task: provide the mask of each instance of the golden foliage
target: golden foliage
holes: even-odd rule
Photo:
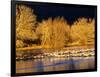
[[[16,47],[18,48],[26,46],[25,45],[25,43],[21,40],[16,40]]]
[[[16,5],[16,30],[17,38],[22,39],[20,40],[25,40],[25,39],[29,40],[33,40],[37,38],[37,37],[34,31],[36,22],[36,15],[34,14],[32,9],[24,5]]]
[[[70,25],[66,22],[68,21],[63,18],[65,17],[58,17],[60,16],[53,18],[49,18],[45,20],[42,20],[42,22],[37,22],[36,17],[36,15],[35,15],[33,10],[31,8],[24,5],[16,5],[16,47],[23,47],[27,45],[28,47],[29,45],[25,43],[25,40],[29,40],[30,44],[34,45],[35,44],[31,41],[39,42],[39,45],[47,48],[62,48],[66,46],[70,46],[75,45],[73,46],[80,45],[94,45],[95,33],[95,21],[94,19],[80,18],[71,25]],[[38,23],[38,27],[37,25]]]
[[[42,46],[45,46],[55,48],[59,48],[64,47],[65,43],[68,38],[69,34],[69,27],[67,23],[63,17],[62,18],[58,17],[54,18],[56,19],[48,18],[48,20],[43,20],[42,23],[40,23],[38,28],[37,29],[38,35],[39,33],[43,36],[41,36],[42,44],[41,42]]]
[[[71,34],[70,32],[71,36],[71,40],[73,44],[82,45],[94,44],[94,31],[95,23],[94,19],[80,18],[79,17],[78,21],[74,22],[74,23],[71,28]]]
[[[36,25],[36,15],[34,14],[32,9],[24,5],[16,5],[16,40],[17,40],[21,40],[23,42],[25,40],[32,40],[37,39],[37,36],[34,30],[35,30],[35,25],[36,27],[35,23]],[[21,46],[18,44],[17,43],[19,43],[19,42],[16,41],[16,44],[17,45],[19,45],[17,47]],[[21,47],[24,46],[23,43],[21,43],[19,44],[22,44]]]
[[[62,16],[62,18],[58,17],[54,19],[53,22],[53,26],[52,24],[53,30],[53,36],[52,34],[53,42],[52,40],[53,45],[55,48],[59,48],[64,47],[66,43],[68,43],[69,38],[69,34],[70,28],[66,21]]]
[[[47,19],[49,20],[43,20],[41,24],[40,22],[39,25],[37,29],[37,34],[42,35],[40,37],[42,46],[49,46],[50,48],[51,42],[50,38],[51,36],[51,31],[52,33],[51,28],[52,22],[52,18]]]

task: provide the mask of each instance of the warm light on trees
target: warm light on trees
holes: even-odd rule
[[[52,24],[53,26],[52,21],[53,23],[52,18],[48,18],[48,20],[44,20],[40,23],[39,24],[37,28],[37,31],[36,31],[38,35],[39,36],[41,41],[41,45],[47,47],[51,47],[52,42],[51,41],[52,37],[51,39],[52,31]]]
[[[62,48],[68,43],[69,39],[69,35],[70,29],[69,25],[68,25],[66,20],[62,17],[60,17],[62,18],[58,17],[54,19],[53,22],[52,29],[53,27],[53,32],[51,33],[53,33],[52,37],[53,39],[52,43],[55,49],[56,48]]]
[[[44,46],[55,48],[60,48],[65,46],[65,42],[68,41],[69,37],[69,27],[66,21],[63,17],[61,18],[62,17],[58,17],[54,19],[50,18],[47,20],[43,20],[42,23],[40,23],[38,28],[37,29],[38,34],[42,35],[41,36],[41,41],[42,41],[41,45]]]
[[[16,40],[16,46],[17,48],[22,47],[24,47],[26,44],[21,40]]]
[[[93,44],[94,42],[94,28],[95,24],[94,19],[80,18],[79,17],[78,21],[74,22],[74,23],[71,28],[71,38],[72,44],[79,45],[84,45]],[[91,43],[90,44],[90,42],[91,42]]]
[[[89,22],[87,30],[88,32],[88,37],[87,35],[88,39],[88,45],[92,45],[90,44],[94,45],[95,43],[95,20],[94,19],[90,19]]]
[[[71,25],[68,24],[66,19],[63,18],[65,17],[58,17],[60,16],[53,18],[52,17],[45,20],[43,19],[42,18],[42,22],[38,22],[36,19],[36,15],[35,15],[33,10],[31,8],[24,5],[16,5],[16,47],[21,48],[19,47],[31,46],[35,46],[32,44],[39,45],[42,47],[51,48],[59,48],[57,49],[69,46],[73,46],[82,45],[86,46],[87,45],[94,45],[95,33],[95,20],[90,18],[78,18],[78,20],[74,21],[75,22]]]
[[[36,17],[36,16],[31,8],[28,7],[24,5],[16,5],[16,40],[21,40],[22,41],[29,40],[33,40],[37,38],[35,31]],[[15,44],[18,45],[20,44]]]

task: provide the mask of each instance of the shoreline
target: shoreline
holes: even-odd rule
[[[46,47],[38,46],[26,47],[20,48],[16,48],[16,51],[24,51],[36,49],[67,49],[80,48],[94,48],[94,45],[89,45],[91,46],[69,46],[62,48],[52,48],[48,47],[44,46]]]
[[[51,53],[47,52],[38,54],[36,56],[36,54],[31,52],[31,50],[29,53],[29,50],[26,54],[25,52],[21,53],[20,52],[19,56],[17,52],[16,59],[17,61],[22,60],[27,60],[36,59],[49,58],[53,57],[56,58],[62,58],[75,57],[90,57],[95,56],[95,52],[94,48],[91,48],[87,49],[81,49],[75,50],[71,50],[67,51],[69,50],[65,51],[60,50],[62,51],[56,51]],[[38,52],[38,51],[37,50],[37,52]]]

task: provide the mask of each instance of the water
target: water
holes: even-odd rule
[[[87,69],[94,69],[95,67],[95,61],[94,57],[72,57],[68,58],[69,57],[65,58],[49,58],[37,59],[26,61],[17,61],[16,64],[16,73],[28,73],[32,72],[30,73],[35,72],[42,72],[53,71],[57,71],[72,70]]]

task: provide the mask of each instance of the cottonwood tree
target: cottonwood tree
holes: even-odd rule
[[[94,19],[80,18],[79,17],[78,21],[74,22],[74,23],[71,28],[71,40],[73,45],[88,45],[90,40],[91,44],[94,42],[94,31],[95,23]]]
[[[38,28],[37,29],[37,33],[41,35],[41,37],[40,37],[42,42],[41,43],[42,46],[44,46],[52,48],[61,48],[65,46],[66,42],[67,40],[68,42],[69,34],[69,27],[66,21],[63,17],[57,17],[53,19],[51,18],[46,19],[48,20],[44,20],[40,23]]]
[[[30,40],[28,41],[32,40],[32,41],[36,39],[37,37],[36,33],[35,32],[36,17],[36,15],[35,15],[33,10],[30,8],[24,5],[16,5],[16,40],[18,43],[21,42],[22,45],[22,41],[24,44],[24,41]],[[20,41],[17,41],[17,40],[20,40]],[[16,44],[16,45],[20,45],[18,44]],[[21,46],[16,46],[19,47]]]
[[[51,36],[52,32],[51,28],[52,24],[52,18],[48,18],[47,20],[42,20],[42,22],[38,24],[37,30],[36,31],[41,41],[41,46],[46,47],[51,47],[52,42],[51,41]]]
[[[62,48],[67,44],[69,40],[69,36],[70,28],[66,20],[62,17],[60,18],[61,17],[56,17],[53,21],[53,25],[52,26],[53,30],[52,35],[53,33],[52,38],[53,36],[52,42],[54,47],[57,48]]]
[[[95,20],[93,19],[89,19],[88,24],[88,29],[87,27],[88,34],[87,39],[88,37],[88,45],[94,45],[95,43]]]

